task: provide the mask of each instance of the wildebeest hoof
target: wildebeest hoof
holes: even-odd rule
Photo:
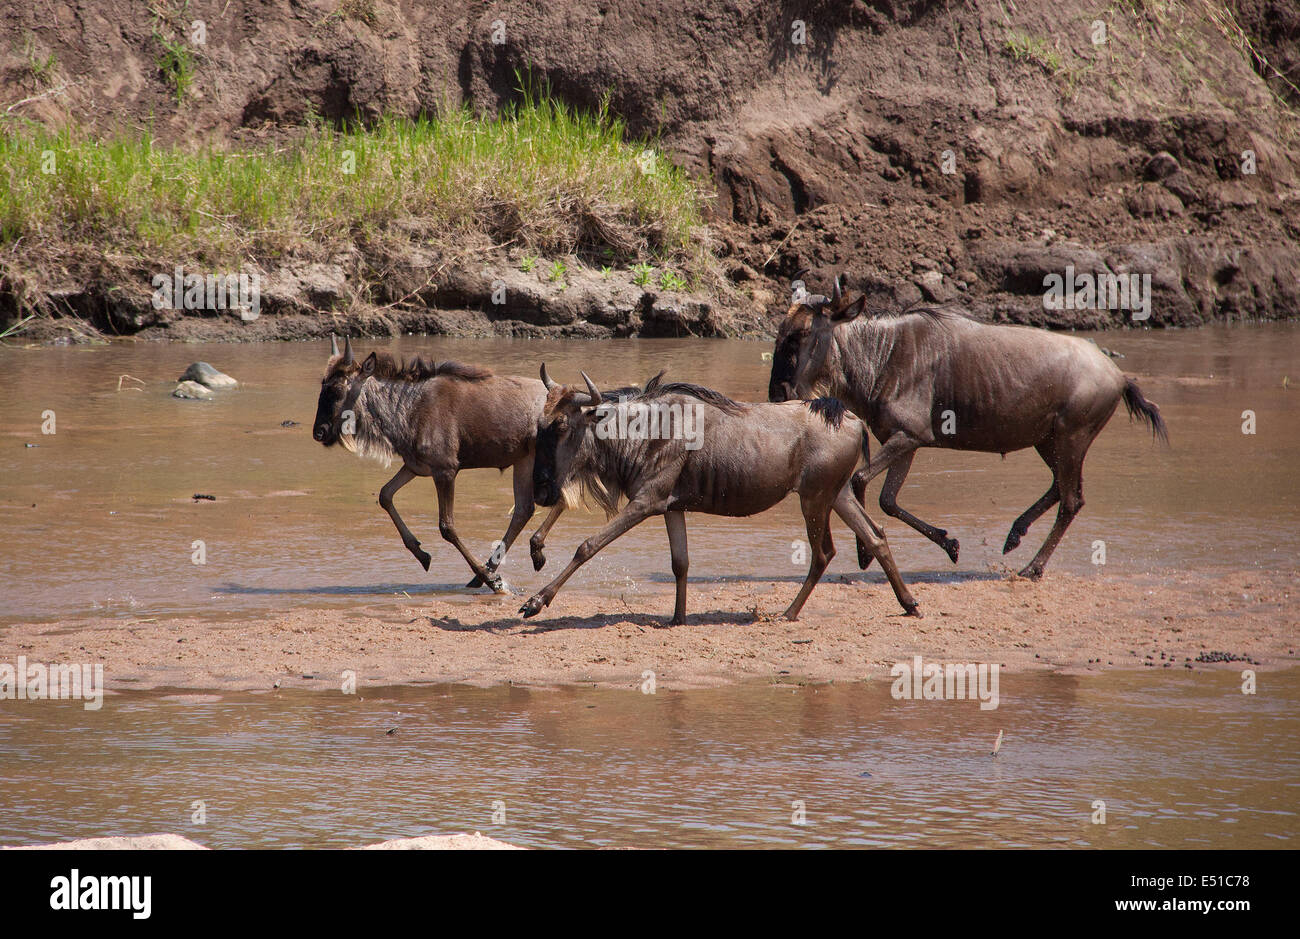
[[[491,588],[496,594],[504,594],[507,592],[502,578],[498,575],[492,574],[491,579],[487,581],[487,586]]]
[[[539,571],[544,567],[546,560],[542,551],[539,550],[531,552],[531,556],[535,571]]]
[[[1021,541],[1021,534],[1017,532],[1013,529],[1008,535],[1002,551],[1004,555],[1010,552],[1018,547]]]
[[[909,607],[905,607],[905,616],[917,618],[923,618],[923,614],[920,610],[918,605],[915,604]]]
[[[1018,576],[1028,580],[1037,581],[1041,579],[1043,571],[1031,564],[1019,572]]]
[[[859,542],[857,550],[858,558],[858,565],[861,570],[866,570],[871,564],[873,557],[864,543]]]
[[[533,596],[526,601],[519,611],[524,618],[530,618],[538,614],[543,609],[544,605],[539,596]]]
[[[480,576],[476,575],[466,586],[470,590],[484,585],[484,579]],[[497,566],[489,561],[483,568],[491,574],[496,572]]]
[[[953,564],[957,563],[959,554],[959,540],[950,538],[944,541],[942,547],[948,555]]]
[[[413,552],[418,561],[420,562],[426,572],[429,570],[431,559],[430,555],[417,547]]]

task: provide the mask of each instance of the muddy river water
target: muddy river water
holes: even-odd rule
[[[887,682],[802,687],[748,684],[719,689],[647,694],[623,690],[426,687],[363,688],[355,695],[282,692],[207,701],[132,693],[110,697],[98,712],[70,702],[29,702],[0,720],[0,844],[28,844],[76,837],[173,831],[213,847],[346,847],[399,837],[474,831],[526,846],[701,847],[880,846],[1286,847],[1299,832],[1300,760],[1295,748],[1300,671],[1264,674],[1257,695],[1243,695],[1232,671],[1171,675],[1123,672],[1088,678],[1035,674],[1005,675],[997,711],[981,711],[976,702],[894,701]],[[202,802],[206,821],[194,824],[194,802]],[[998,756],[989,755],[999,730],[1005,732]]]
[[[98,615],[141,617],[182,613],[222,618],[303,605],[345,605],[366,597],[458,591],[469,578],[463,560],[439,538],[433,483],[417,479],[397,495],[398,509],[434,559],[427,575],[406,551],[375,497],[393,469],[314,443],[310,431],[327,343],[292,344],[118,344],[107,348],[0,349],[0,565],[4,572],[0,622]],[[1097,335],[1164,411],[1173,447],[1161,449],[1120,411],[1093,446],[1085,468],[1086,506],[1052,559],[1054,569],[1093,572],[1096,541],[1104,541],[1108,571],[1123,573],[1211,567],[1279,568],[1293,565],[1300,547],[1300,324]],[[504,373],[535,374],[542,359],[560,380],[577,381],[579,367],[609,385],[644,380],[661,368],[749,401],[765,397],[770,342],[627,339],[601,342],[407,338],[385,344],[391,350],[480,363]],[[961,539],[960,572],[1024,565],[1047,532],[1049,515],[1005,562],[1000,550],[1012,520],[1045,490],[1051,475],[1032,450],[1000,457],[932,450],[919,454],[899,503]],[[691,516],[691,577],[792,576],[792,541],[804,535],[796,499],[748,521]],[[623,590],[645,579],[670,577],[664,526],[654,521],[631,532],[577,573],[568,590]],[[460,535],[484,558],[503,531],[512,502],[508,475],[482,469],[461,474],[455,512]],[[888,533],[903,575],[954,571],[944,554],[909,528],[891,519]],[[207,360],[243,384],[207,403],[170,398],[176,377],[194,360]],[[563,558],[603,520],[592,512],[563,517],[549,538],[551,564]],[[542,584],[521,541],[502,566],[507,582],[529,592]],[[853,551],[842,549],[829,573],[854,570]],[[1255,434],[1242,433],[1244,411],[1253,412]],[[204,564],[194,564],[197,541],[203,542]],[[41,433],[51,411],[54,434]]]
[[[910,846],[1287,847],[1296,835],[1300,789],[1300,671],[1263,672],[1258,695],[1242,695],[1238,669],[1179,673],[1004,674],[999,709],[982,712],[976,702],[894,701],[885,681],[800,686],[763,682],[681,692],[428,685],[362,687],[356,695],[298,690],[214,695],[130,691],[109,695],[97,712],[73,702],[0,700],[0,845],[172,830],[214,847],[351,846],[397,837],[474,830],[525,846]],[[0,350],[0,663],[23,653],[6,636],[5,624],[51,620],[72,631],[85,616],[146,621],[175,614],[229,622],[302,606],[343,608],[399,596],[461,597],[469,572],[438,536],[433,484],[417,479],[398,496],[398,508],[434,558],[428,575],[406,551],[374,497],[392,471],[314,443],[310,431],[327,344],[125,344],[88,348]],[[1163,450],[1120,412],[1094,445],[1085,468],[1086,506],[1053,558],[1052,567],[1089,575],[1101,540],[1109,569],[1158,581],[1172,571],[1293,570],[1300,546],[1300,325],[1098,334],[1166,415],[1173,447]],[[892,519],[887,531],[904,577],[1004,569],[1000,549],[1011,521],[1045,489],[1050,476],[1033,452],[998,456],[923,451],[899,502],[962,540],[960,565]],[[575,382],[582,367],[604,384],[643,381],[661,368],[749,401],[764,397],[770,344],[744,341],[628,340],[605,342],[479,341],[408,337],[383,346],[533,375],[543,358],[555,377]],[[790,578],[792,541],[804,533],[795,500],[753,520],[690,519],[692,578]],[[615,593],[670,576],[663,525],[647,522],[578,572],[567,589]],[[512,503],[507,476],[476,470],[459,478],[456,518],[461,535],[485,557]],[[551,532],[548,570],[537,575],[518,547],[502,568],[513,589],[532,591],[602,520],[593,513],[571,513]],[[175,378],[194,360],[207,360],[242,383],[207,403],[170,398]],[[1047,530],[1043,522],[1009,562],[1023,565]],[[855,569],[844,535],[831,574]]]

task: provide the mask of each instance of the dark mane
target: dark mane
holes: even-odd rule
[[[847,412],[846,406],[840,399],[833,397],[821,397],[807,402],[806,403],[810,411],[821,416],[828,425],[835,429],[839,429]]]
[[[967,318],[951,309],[937,306],[925,305],[918,301],[905,306],[877,308],[869,314],[871,319],[879,319],[902,318],[913,315],[922,317],[935,322],[942,322],[954,319]]]
[[[477,366],[453,361],[435,362],[417,355],[406,362],[387,354],[376,352],[376,376],[389,380],[409,382],[413,383],[427,381],[437,377],[444,377],[466,381],[481,381],[494,375],[490,370]]]
[[[680,394],[694,397],[727,413],[736,414],[746,411],[752,406],[747,403],[734,401],[718,392],[692,383],[680,382],[658,383],[655,378],[636,396],[636,400],[651,400],[670,394]]]

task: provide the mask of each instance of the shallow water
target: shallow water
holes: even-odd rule
[[[357,696],[303,691],[227,696],[201,704],[140,692],[108,697],[98,712],[71,702],[0,702],[0,844],[172,831],[212,847],[344,847],[399,837],[475,831],[524,846],[705,847],[833,846],[1210,848],[1291,847],[1300,801],[1300,671],[1261,674],[1257,695],[1242,695],[1238,671],[1200,670],[1189,674],[1001,675],[999,709],[981,712],[976,701],[894,701],[887,681],[817,686],[759,685],[648,694],[625,690],[426,687],[361,688]],[[205,824],[191,822],[195,800],[204,802]],[[795,801],[802,801],[806,824],[794,825]],[[1093,824],[1098,800],[1105,802],[1105,824]],[[989,755],[999,729],[1005,733],[998,757]]]
[[[327,345],[315,343],[254,345],[125,343],[89,348],[0,349],[0,567],[5,573],[0,622],[99,615],[141,618],[176,613],[226,618],[303,605],[343,605],[400,594],[460,591],[470,574],[457,553],[439,539],[432,482],[417,479],[396,497],[399,510],[434,558],[428,575],[405,550],[375,495],[393,471],[313,442],[310,431]],[[1221,567],[1290,568],[1299,554],[1300,323],[1098,334],[1099,343],[1126,355],[1119,363],[1162,408],[1171,428],[1172,449],[1161,449],[1120,413],[1093,446],[1085,471],[1086,506],[1053,558],[1052,568],[1096,575]],[[767,383],[769,342],[683,340],[541,341],[407,337],[383,347],[488,365],[500,372],[533,375],[543,359],[560,380],[577,381],[579,367],[609,385],[644,380],[661,368],[746,400],[762,400]],[[923,450],[899,499],[903,506],[948,530],[962,542],[959,571],[981,571],[1005,563],[1000,550],[1010,523],[1045,490],[1051,476],[1031,450],[1006,457]],[[792,542],[804,534],[795,499],[749,521],[690,517],[691,577],[803,578],[805,565],[792,563]],[[576,575],[568,588],[633,593],[645,580],[670,578],[663,525],[650,521],[610,547]],[[504,529],[512,500],[508,476],[481,469],[460,476],[456,519],[461,536],[484,557]],[[591,513],[567,515],[551,533],[548,570],[534,574],[523,542],[508,556],[502,572],[516,589],[535,590],[603,520]],[[243,382],[211,403],[171,399],[174,378],[194,360],[206,360]],[[904,576],[954,571],[938,548],[892,519],[887,530]],[[1005,562],[1026,564],[1050,526],[1049,514]],[[838,526],[840,550],[831,573],[855,569],[847,533]],[[1242,411],[1255,411],[1257,434],[1242,435]],[[192,564],[193,542],[205,542],[206,565]],[[41,434],[44,411],[54,411],[56,434]],[[1106,542],[1106,566],[1093,564],[1095,541]],[[193,502],[194,493],[212,494],[216,502]]]

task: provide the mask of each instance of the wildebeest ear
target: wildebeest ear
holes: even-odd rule
[[[377,364],[377,357],[376,353],[372,351],[362,364],[362,373],[367,376],[373,375]]]
[[[865,307],[866,297],[864,293],[858,299],[842,309],[832,314],[832,321],[839,323],[850,321],[861,315]]]
[[[643,393],[647,393],[657,388],[666,372],[666,370],[662,370],[650,379],[643,388]]]

